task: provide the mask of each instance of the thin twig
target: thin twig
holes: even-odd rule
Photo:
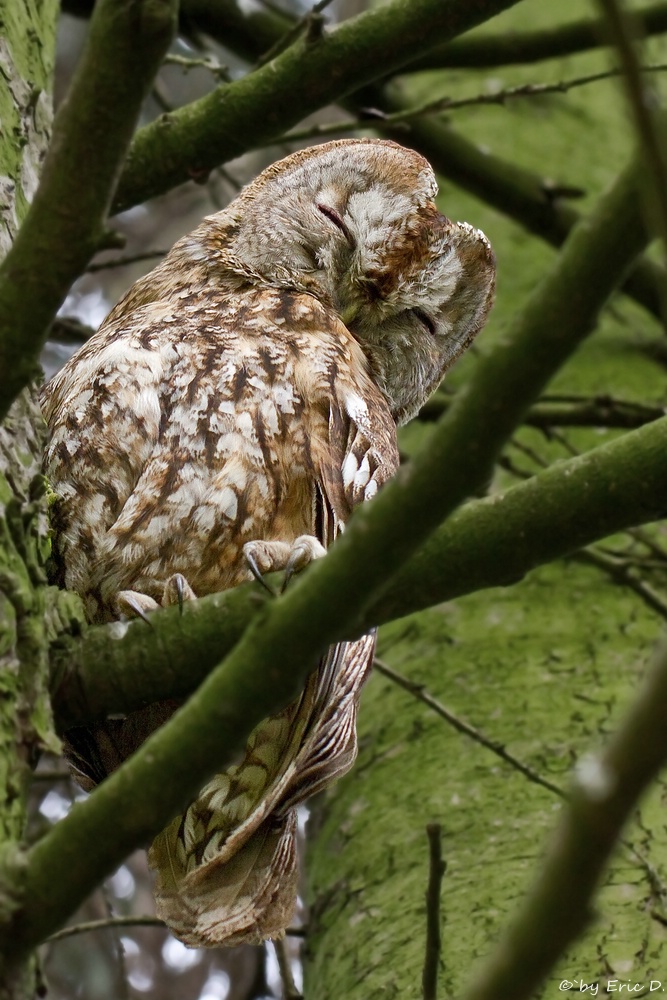
[[[127,971],[126,956],[125,949],[118,925],[115,922],[110,925],[118,963],[118,971],[120,982],[120,988],[121,1000],[129,1000],[129,983]],[[106,882],[101,885],[101,893],[109,920],[114,921],[116,916],[108,884]]]
[[[589,397],[581,396],[545,396],[528,411],[522,420],[525,425],[546,429],[561,426],[567,427],[574,426],[631,429],[642,426],[665,415],[665,407],[651,406],[602,395]],[[454,397],[439,392],[420,409],[418,419],[427,422],[436,420],[453,405]]]
[[[152,259],[164,257],[168,251],[157,249],[140,253],[135,255],[116,258],[112,260],[99,263],[94,263],[87,266],[86,272],[93,273],[108,269],[117,268]]]
[[[297,988],[293,977],[290,959],[284,939],[273,940],[273,943],[278,964],[283,987],[283,996],[284,1000],[303,1000],[303,996]]]
[[[548,468],[550,463],[546,459],[540,455],[531,447],[514,436],[513,436],[508,443],[518,451],[530,459],[540,468]]]
[[[117,916],[80,923],[68,926],[58,931],[46,939],[49,944],[72,936],[104,929],[138,926],[151,926],[165,928],[165,923],[156,917],[147,915],[141,916]]]
[[[456,715],[431,696],[422,685],[417,684],[394,670],[385,662],[375,657],[374,668],[433,710],[456,730],[469,737],[492,752],[533,782],[540,785],[564,800],[568,798],[567,792],[543,777],[538,773],[506,751],[502,744],[493,741]],[[662,898],[667,897],[667,889],[654,868],[648,860],[630,841],[622,840],[622,846],[631,853],[644,871],[654,893]]]
[[[282,52],[298,38],[302,31],[308,31],[309,26],[312,25],[313,21],[319,19],[319,15],[332,3],[332,0],[319,0],[306,14],[291,27],[258,59],[257,65],[261,66],[270,61]]]
[[[211,73],[216,79],[220,79],[226,81],[230,80],[229,68],[221,63],[211,54],[203,57],[195,58],[191,58],[175,54],[168,54],[163,61],[164,64],[169,64],[179,66],[185,71],[192,69],[202,68]]]
[[[441,953],[440,912],[441,888],[443,878],[446,871],[446,863],[442,858],[442,833],[440,823],[430,823],[426,828],[429,844],[429,875],[426,896],[426,943],[422,982],[422,990],[423,1000],[437,1000],[437,984]]]
[[[35,772],[32,777],[32,781],[55,782],[63,780],[70,780],[71,776],[70,772],[66,770],[61,770],[54,768],[50,768]]]
[[[561,798],[566,797],[563,789],[544,778],[540,774],[508,752],[503,745],[491,740],[480,731],[453,713],[425,690],[424,686],[410,680],[390,667],[387,663],[375,657],[374,666],[377,671],[405,690],[430,708],[456,730],[470,738],[496,755],[531,781],[545,788]]]
[[[617,583],[627,587],[635,592],[648,606],[662,617],[667,619],[667,601],[656,590],[643,580],[639,579],[625,563],[603,553],[599,549],[589,548],[580,551],[571,556],[573,560],[592,564],[606,573]]]
[[[602,72],[551,83],[524,84],[490,93],[479,94],[465,98],[455,98],[445,97],[429,101],[419,105],[389,114],[371,108],[367,110],[366,116],[316,126],[288,133],[286,137],[289,141],[299,141],[363,129],[373,128],[373,119],[379,120],[383,126],[403,123],[432,114],[448,112],[474,106],[491,105],[504,106],[506,102],[517,99],[539,97],[558,93],[563,94],[574,89],[622,75],[622,70],[614,68]],[[639,68],[642,73],[667,72],[667,64],[650,64]]]

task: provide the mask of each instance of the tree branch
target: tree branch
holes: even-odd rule
[[[609,33],[604,19],[583,19],[558,26],[519,33],[487,34],[437,46],[410,64],[409,71],[416,71],[455,67],[476,68],[532,63],[543,60],[567,56],[609,44]],[[646,34],[659,34],[667,31],[667,4],[661,2],[635,12],[642,21]]]
[[[667,759],[667,737],[664,720],[667,709],[667,648],[663,645],[637,699],[604,751],[580,760],[573,789],[538,876],[525,902],[493,953],[463,995],[466,1000],[528,1000],[535,992],[559,956],[583,931],[592,916],[591,900],[624,825],[632,813],[640,797]]]
[[[525,83],[491,92],[484,92],[465,97],[455,98],[447,96],[429,100],[416,105],[406,105],[404,109],[377,116],[383,128],[410,122],[417,118],[473,107],[486,106],[504,106],[509,102],[556,94],[566,94],[572,90],[622,76],[623,69],[611,68],[599,72],[552,82]],[[365,116],[322,124],[289,133],[283,138],[291,142],[300,142],[308,140],[325,138],[369,128],[374,123],[367,110]],[[638,65],[638,72],[642,74],[662,73],[667,70],[667,63]]]
[[[0,269],[0,419],[5,416],[14,398],[38,373],[38,357],[49,327],[70,286],[98,247],[111,194],[148,86],[174,34],[177,0],[99,0],[91,21],[88,38],[68,95],[55,119],[51,145],[44,164],[41,182],[31,207],[11,249]],[[80,179],[85,170],[85,185]]]
[[[584,427],[634,429],[664,416],[667,412],[666,407],[646,405],[627,400],[617,399],[601,394],[593,397],[579,399],[575,401],[560,401],[544,398],[528,410],[523,421],[525,425],[545,429],[556,427]],[[441,393],[437,393],[424,404],[418,415],[418,419],[425,422],[437,421],[453,402],[453,397]]]
[[[634,41],[634,29],[641,27],[641,19],[634,14],[630,15],[618,0],[598,0],[599,5],[605,13],[608,31],[617,51],[625,78],[625,82],[638,137],[646,164],[649,183],[649,209],[655,218],[656,228],[662,239],[664,247],[667,251],[667,145],[664,132],[664,121],[659,120],[653,108],[657,102],[657,95],[650,90],[647,80],[643,77]]]
[[[195,176],[201,176],[227,160],[275,139],[307,115],[406,63],[412,53],[429,47],[437,41],[450,39],[518,2],[514,0],[393,0],[347,21],[317,40],[301,39],[275,59],[232,84],[220,86],[201,99],[162,117],[139,131],[132,144],[114,203],[117,212],[157,195]]]

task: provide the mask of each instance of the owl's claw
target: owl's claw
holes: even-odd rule
[[[256,545],[263,543],[250,542],[244,544],[243,549],[245,561],[250,571],[255,579],[273,598],[276,594],[272,587],[267,583],[263,576],[262,571],[258,562],[255,550]],[[270,571],[267,568],[266,572]]]
[[[145,623],[152,627],[152,623],[148,617],[148,613],[158,609],[160,606],[154,599],[145,594],[130,590],[120,591],[116,596],[116,608],[121,615],[128,618],[137,617],[141,618]]]
[[[180,573],[174,573],[166,582],[164,588],[162,602],[162,607],[172,606],[177,603],[182,616],[184,601],[196,600],[196,595],[185,577]]]
[[[313,535],[302,535],[297,538],[291,547],[289,557],[285,566],[285,574],[281,588],[281,594],[285,591],[293,575],[303,570],[312,560],[326,556],[326,549]]]
[[[277,571],[284,570],[285,574],[280,593],[284,592],[294,574],[301,571],[313,560],[326,554],[326,550],[313,535],[301,535],[291,543],[274,540],[258,540],[245,543],[243,550],[248,567],[257,581],[275,597],[274,591],[265,581],[264,574]]]

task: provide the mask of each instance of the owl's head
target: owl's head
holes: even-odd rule
[[[229,235],[233,255],[269,281],[310,291],[334,308],[364,350],[376,382],[385,394],[397,422],[403,422],[413,415],[483,325],[493,299],[495,259],[486,236],[468,224],[452,222],[438,212],[433,200],[438,189],[430,164],[418,153],[387,140],[353,139],[332,142],[298,152],[267,168],[219,217]]]

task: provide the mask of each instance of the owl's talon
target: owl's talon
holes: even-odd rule
[[[164,587],[162,603],[162,607],[172,606],[177,603],[182,616],[184,601],[196,600],[196,595],[186,578],[180,573],[174,573],[166,582]]]
[[[276,594],[272,587],[267,583],[263,576],[262,571],[259,565],[253,547],[257,544],[253,542],[248,542],[243,547],[244,557],[248,568],[257,582],[274,598]]]
[[[321,558],[327,553],[324,547],[313,535],[301,535],[291,545],[289,557],[285,566],[285,573],[280,593],[284,593],[294,574],[300,572],[315,559]]]
[[[152,624],[147,613],[157,610],[160,606],[154,599],[147,595],[134,591],[128,590],[119,592],[116,596],[116,607],[119,613],[127,618],[137,617],[141,618],[147,625],[152,628]]]

